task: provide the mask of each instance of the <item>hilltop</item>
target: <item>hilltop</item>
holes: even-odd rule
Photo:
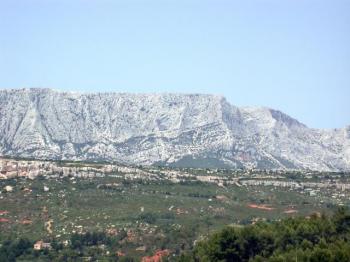
[[[230,104],[223,96],[195,94],[139,94],[117,93],[73,93],[34,88],[35,89],[0,90],[0,154],[10,156],[60,160],[68,159],[75,160],[93,160],[116,161],[127,164],[146,165],[159,165],[189,167],[255,168],[264,169],[300,169],[340,171],[350,169],[350,127],[340,129],[324,130],[310,128],[278,110],[255,107],[237,107]]]

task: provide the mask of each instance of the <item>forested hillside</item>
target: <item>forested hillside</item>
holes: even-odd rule
[[[278,262],[299,261],[317,262],[321,261],[330,262],[350,262],[350,213],[348,209],[340,208],[334,215],[330,217],[316,213],[308,217],[290,218],[274,222],[259,222],[253,225],[238,227],[229,226],[212,235],[206,240],[201,241],[195,244],[193,250],[178,257],[173,257],[169,251],[161,259],[165,261],[197,262],[234,261],[245,261],[258,262],[267,261]],[[86,257],[91,261],[138,261],[136,258],[111,254],[107,255],[99,249],[97,245],[113,246],[118,245],[119,237],[113,238],[101,233],[87,233],[81,235],[73,234],[67,246],[55,242],[51,242],[52,248],[41,251],[33,250],[34,241],[26,239],[4,241],[0,249],[0,261],[80,261]]]
[[[329,261],[345,262],[350,261],[350,214],[348,209],[341,208],[331,217],[317,214],[304,218],[291,218],[272,223],[262,222],[240,228],[234,227],[228,227],[210,236],[208,240],[199,242],[191,253],[182,256],[180,261],[199,261],[203,262],[208,261],[250,261],[254,262],[267,261],[271,262],[302,261],[316,262],[320,261],[331,262]]]

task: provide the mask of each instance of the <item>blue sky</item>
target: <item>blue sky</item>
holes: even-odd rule
[[[330,128],[343,127],[350,124],[350,1],[346,0],[210,0],[122,0],[0,0],[0,88],[47,87],[64,90],[88,92],[96,91],[209,93],[224,95],[231,103],[240,106],[266,106],[281,110],[309,126],[317,128]]]

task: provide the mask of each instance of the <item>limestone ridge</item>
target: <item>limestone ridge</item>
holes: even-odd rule
[[[82,94],[56,91],[49,89],[21,89],[17,90],[0,90],[0,155],[50,159],[99,160],[111,160],[126,163],[148,165],[155,164],[179,166],[208,167],[233,167],[272,169],[350,170],[350,127],[330,130],[311,129],[279,111],[267,108],[259,108],[237,107],[230,104],[222,96],[193,94],[150,94],[104,93]]]

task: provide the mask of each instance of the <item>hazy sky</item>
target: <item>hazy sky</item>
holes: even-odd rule
[[[211,93],[224,95],[233,105],[266,106],[281,110],[311,127],[332,128],[350,125],[350,0],[240,0],[197,0],[147,0],[139,1],[125,0],[0,0],[0,88],[47,87],[72,91],[161,92]]]

